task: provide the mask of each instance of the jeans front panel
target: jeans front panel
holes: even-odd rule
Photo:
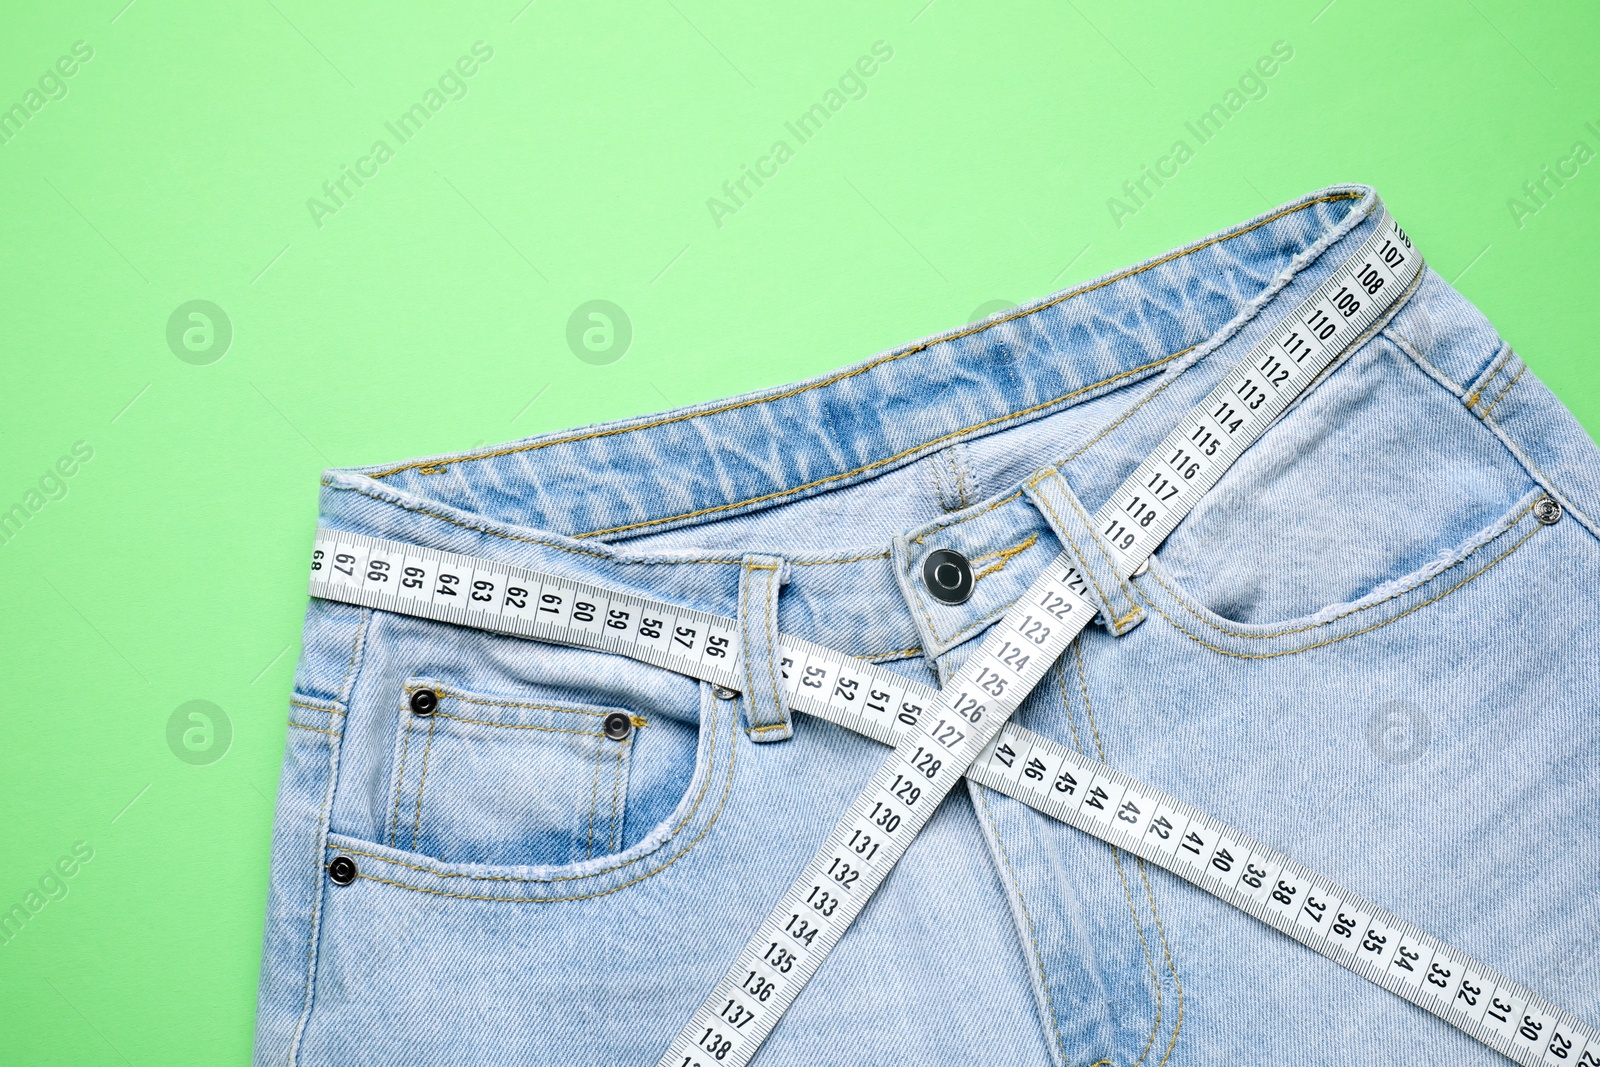
[[[1460,295],[1429,273],[1378,334],[1349,354],[1227,474],[1138,576],[1108,573],[1126,624],[1086,630],[1017,711],[1018,722],[1206,809],[1597,1021],[1592,946],[1600,932],[1594,769],[1576,756],[1595,740],[1599,473],[1594,446]],[[257,1063],[650,1063],[660,1054],[884,757],[884,747],[803,715],[786,739],[759,741],[767,719],[704,684],[626,659],[317,602],[310,611],[279,803],[258,1025]],[[776,628],[867,658],[929,685],[946,681],[1064,544],[1044,500],[1074,500],[1091,514],[1172,426],[1376,225],[1377,198],[1363,187],[1335,187],[1125,272],[812,381],[740,399],[482,450],[326,476],[322,525],[491,557],[738,619],[749,559],[782,570]],[[1444,1049],[1455,1063],[1494,1062],[1484,1048],[1188,885],[1001,795],[970,785],[951,794],[761,1051],[756,1063],[1224,1064],[1274,1061],[1389,1064]],[[919,579],[923,558],[947,547],[973,562],[974,594],[960,606],[935,601]],[[408,708],[419,685],[437,690],[445,716],[426,723]],[[594,736],[593,722],[617,710],[632,724],[625,743]],[[335,886],[322,868],[336,854],[356,860],[356,881]],[[1531,507],[1545,493],[1564,502],[1568,518],[1548,527]],[[1065,492],[1031,492],[1045,476]]]

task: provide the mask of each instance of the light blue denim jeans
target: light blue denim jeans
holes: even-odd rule
[[[1430,272],[1382,330],[1347,356],[1243,458],[1161,547],[1146,572],[1101,590],[1102,614],[1017,712],[1018,721],[1210,811],[1598,1024],[1600,1020],[1600,543],[1600,453],[1477,310]],[[885,755],[883,747],[840,728],[637,662],[324,601],[310,603],[297,675],[274,835],[255,1061],[259,1064],[653,1064]],[[769,624],[937,685],[1061,548],[1057,531],[1022,487],[1054,467],[1091,514],[1166,432],[1371,231],[1379,204],[1370,188],[1332,187],[1140,266],[810,381],[739,398],[460,454],[325,475],[322,525],[511,562],[741,619],[754,644]],[[1179,880],[997,793],[972,785],[951,795],[758,1055],[757,1064],[1236,1065],[1502,1062],[1467,1037]],[[945,547],[971,560],[973,596],[948,606],[923,587],[922,559]],[[1566,509],[1560,522],[1541,524],[1531,506],[1548,493]],[[438,692],[438,712],[424,719],[408,706],[417,688]],[[337,855],[356,862],[354,882],[335,885],[326,866]],[[619,708],[634,726],[619,740],[600,727]]]

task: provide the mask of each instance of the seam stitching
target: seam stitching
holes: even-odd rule
[[[1037,541],[1038,536],[1035,532],[1023,541],[1008,548],[995,551],[972,559],[968,563],[976,563],[984,560],[997,558],[997,562],[973,574],[974,583],[991,574],[1003,571],[1011,559],[1033,546]]]
[[[414,823],[411,850],[415,852],[420,832],[420,819],[423,795],[430,763],[432,741],[434,740],[437,716],[430,718],[419,783],[416,793]]]
[[[1144,1061],[1159,1031],[1163,1007],[1163,994],[1159,977],[1120,861],[1119,850],[1110,845],[1113,856],[1148,964],[1156,990],[1156,1019],[1150,1036],[1134,1067]],[[1081,636],[1072,644],[1075,650],[1084,708],[1093,732],[1097,753],[1102,763],[1106,763],[1105,753],[1087,688],[1086,672]],[[1160,1063],[1164,1066],[1176,1042],[1178,1029],[1181,1025],[1182,1005],[1180,993],[1179,1017],[1166,1053]],[[1159,925],[1159,919],[1153,894],[1146,879],[1147,897]],[[1166,961],[1176,984],[1177,974],[1168,951]],[[1165,950],[1165,938],[1162,932],[1163,946]]]
[[[1600,538],[1600,525],[1569,496],[1561,492],[1556,486],[1556,482],[1537,465],[1523,447],[1520,440],[1512,438],[1496,420],[1481,420],[1501,444],[1546,492],[1556,497],[1563,507],[1578,517],[1579,521],[1591,535]]]
[[[591,801],[588,828],[588,839],[586,849],[586,859],[594,857],[594,830],[596,813],[598,804],[600,772],[603,765],[602,754],[597,745],[594,755],[594,774],[591,786]]]
[[[863,374],[881,365],[900,360],[937,345],[962,339],[1061,304],[1067,301],[1247,234],[1278,219],[1323,203],[1359,199],[1366,194],[1351,192],[1320,197],[1287,207],[1246,226],[1169,253],[1141,266],[1131,268],[1068,292],[1047,303],[962,331],[940,336],[818,380],[780,393],[727,404],[716,408],[670,416],[639,424],[600,430],[463,457],[409,462],[371,475],[374,479],[382,479],[407,470],[429,467],[439,471],[449,466],[541,449],[557,445],[608,437],[778,401]]]
[[[324,706],[296,698],[291,698],[290,706],[328,714],[342,716],[346,714],[344,710],[335,706]],[[332,704],[334,702],[326,702]]]
[[[1155,991],[1155,1015],[1151,1032],[1132,1067],[1140,1067],[1148,1055],[1159,1033],[1163,1014],[1164,1000],[1161,979],[1149,947],[1120,857],[1120,850],[1112,846],[1112,856],[1124,893],[1147,964],[1147,968]]]
[[[754,659],[747,646],[746,633],[741,632],[741,651],[746,682],[745,695],[748,703],[752,730],[770,728],[765,724],[758,725],[755,696]],[[752,573],[754,567],[747,561],[743,566],[743,574],[740,587],[740,613],[739,624],[742,631],[748,631],[749,592],[754,580]]]
[[[610,711],[593,711],[573,705],[527,702],[474,696],[429,680],[424,679],[413,684],[406,684],[403,688],[407,694],[423,688],[431,688],[441,697],[459,702],[483,706],[524,708],[532,710],[545,710],[586,715],[604,718]]]
[[[504,723],[487,720],[475,719],[443,712],[435,712],[432,719],[442,718],[454,721],[497,728],[528,730],[573,734],[581,736],[600,738],[606,736],[601,732],[589,731],[533,724]],[[424,775],[426,768],[426,754],[424,760]],[[430,728],[430,745],[431,743],[431,726]]]
[[[408,715],[401,709],[405,724],[399,765],[395,777],[395,789],[387,844],[391,847],[396,847],[396,839],[398,831],[398,823],[411,733],[413,728],[414,718]]]
[[[1065,654],[1055,661],[1055,671],[1068,725],[1071,731],[1075,747],[1080,754],[1085,753],[1074,710],[1074,703],[1069,696],[1065,674]],[[1113,1061],[1101,1058],[1089,1067],[1114,1067]],[[1081,639],[1081,635],[1073,641],[1075,649]],[[1081,658],[1081,649],[1078,654]],[[1111,850],[1115,853],[1115,847]]]
[[[1379,332],[1398,347],[1429,377],[1445,387],[1458,401],[1465,402],[1465,389],[1428,360],[1415,343],[1401,333],[1395,322],[1392,318]]]
[[[347,704],[350,698],[354,675],[373,616],[372,609],[364,609],[344,676],[341,681],[339,691],[339,703]]]
[[[958,517],[952,517],[941,520],[918,536],[911,539],[911,543],[922,544],[930,537],[942,531],[974,520],[1016,499],[1022,495],[1020,489],[1001,499],[997,500],[975,513]]]
[[[598,559],[624,566],[635,565],[742,565],[742,559],[713,557],[686,559],[640,557],[620,558],[613,554],[559,544],[545,538],[524,536],[494,529],[480,523],[468,522],[421,505],[379,494],[364,486],[333,485],[324,481],[323,486],[330,491],[355,493],[402,509],[436,518],[461,528],[515,542],[533,544],[570,554]],[[792,566],[822,566],[890,558],[888,551],[835,559],[786,561]]]
[[[1060,693],[1067,713],[1067,721],[1072,733],[1075,748],[1082,754],[1084,750],[1066,684],[1064,656],[1058,658],[1055,665]]]
[[[888,559],[890,554],[886,552],[882,552],[832,560],[786,560],[790,566],[812,566],[829,565],[881,559]]]
[[[787,727],[792,725],[789,711],[779,693],[778,678],[779,668],[773,661],[777,646],[775,627],[775,619],[777,612],[776,598],[777,568],[773,567],[773,572],[767,580],[764,612],[767,635],[767,646],[766,650],[768,679],[772,689],[773,705],[780,717],[780,725]]]
[[[909,586],[915,594],[915,603],[923,618],[927,630],[941,648],[948,649],[967,635],[980,629],[1003,614],[1020,597],[1007,601],[984,615],[977,618],[947,636],[941,634],[928,608],[925,599],[914,583]]]
[[[1187,349],[1181,352],[1170,354],[1044,402],[971,425],[921,443],[896,454],[876,460],[849,471],[834,474],[797,486],[751,497],[740,501],[710,506],[677,515],[594,530],[572,536],[579,539],[626,532],[738,509],[751,504],[766,503],[855,476],[943,446],[948,442],[961,439],[974,432],[1041,412],[1118,381],[1141,374],[1178,358],[1192,349]]]
[[[319,875],[309,905],[310,916],[301,1009],[289,1044],[288,1061],[291,1067],[298,1065],[301,1042],[314,1005],[315,956],[321,922],[321,902],[326,888]],[[326,853],[329,818],[336,783],[341,736],[332,735],[334,740],[328,743],[328,778],[318,819],[315,852],[312,857],[313,870],[322,871]],[[352,682],[363,652],[366,638],[374,613],[369,609],[363,609],[352,645],[351,656],[339,689],[341,703],[348,701]]]
[[[457,518],[423,505],[382,495],[363,485],[334,485],[324,482],[323,487],[331,491],[356,493],[405,510],[439,519],[461,528],[511,541],[533,544],[570,554],[590,557],[611,562],[651,565],[704,564],[739,564],[741,560],[721,558],[683,559],[665,559],[639,558],[619,560],[611,554],[558,544],[545,538],[525,536],[491,528],[481,522],[476,523]]]
[[[1488,418],[1493,409],[1510,391],[1527,371],[1527,366],[1525,363],[1490,403],[1482,409],[1481,417]]]
[[[928,619],[929,628],[941,645],[946,650],[975,632],[982,629],[998,618],[1002,617],[1009,608],[1019,600],[1020,596],[998,606],[994,609],[946,637],[939,635],[935,629],[925,606],[922,606],[924,617]]]
[[[1150,903],[1167,968],[1174,981],[1177,998],[1177,1016],[1168,1046],[1158,1066],[1165,1067],[1175,1048],[1183,1022],[1184,1008],[1184,995],[1181,979],[1176,968],[1166,936],[1145,862],[1142,858],[1137,858],[1137,864]]]
[[[622,791],[622,784],[624,777],[624,757],[631,752],[631,740],[627,743],[618,747],[617,763],[614,774],[611,820],[611,836],[609,851],[614,852],[620,848],[620,840],[622,828],[618,813],[619,797]]]
[[[1020,881],[1001,837],[999,827],[989,806],[985,788],[980,786],[975,792],[994,831],[994,839],[1003,862],[1011,876],[1012,887],[1027,926],[1032,946],[1031,961],[1040,979],[1058,1051],[1063,1061],[1067,1056],[1048,978],[1043,966],[1042,955],[1035,926],[1022,893]]]
[[[1146,405],[1158,397],[1177,381],[1178,377],[1174,375],[1157,385],[1145,396],[1139,400],[1062,460],[1063,464],[1077,458],[1114,431]],[[1174,354],[1174,358],[1186,355],[1201,347],[1202,342]]]
[[[1470,410],[1481,396],[1500,374],[1502,370],[1512,357],[1514,351],[1508,344],[1500,357],[1494,364],[1492,369],[1482,377],[1480,384],[1463,398],[1466,405]]]

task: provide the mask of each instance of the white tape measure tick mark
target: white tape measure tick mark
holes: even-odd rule
[[[961,774],[1156,863],[1368,979],[1411,1001],[1522,1064],[1600,1064],[1600,1034],[1463,954],[1182,802],[1005,720],[1095,612],[1082,581],[1065,557],[1055,561],[993,629],[951,685],[941,693],[810,641],[780,637],[788,704],[897,747],[660,1062],[663,1067],[738,1067],[749,1059]],[[314,548],[311,595],[452,623],[620,654],[735,690],[743,683],[734,621],[503,564],[363,536],[322,532]],[[1420,275],[1422,261],[1387,215],[1361,248],[1198,406],[1129,479],[1095,519],[1124,573],[1135,571],[1212,484],[1328,365],[1368,331]]]

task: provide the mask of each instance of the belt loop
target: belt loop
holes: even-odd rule
[[[788,581],[788,564],[778,557],[750,554],[742,557],[739,596],[740,643],[744,674],[744,698],[748,734],[752,741],[761,743],[785,740],[793,736],[791,713],[785,701],[779,659],[777,604],[780,587]]]
[[[1134,601],[1128,580],[1115,566],[1109,547],[1100,537],[1088,512],[1077,498],[1058,469],[1053,467],[1041,470],[1027,481],[1024,490],[1029,499],[1044,516],[1066,549],[1071,552],[1099,604],[1101,620],[1113,634],[1121,637],[1145,618],[1145,610]]]

